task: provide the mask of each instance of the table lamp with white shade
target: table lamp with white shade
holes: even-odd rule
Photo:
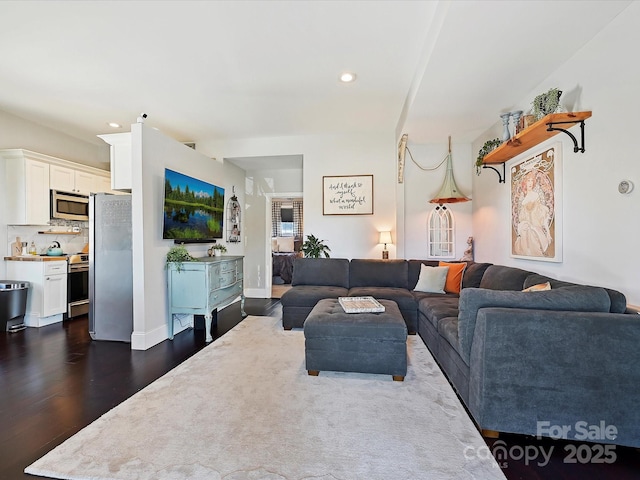
[[[380,234],[379,238],[379,242],[380,244],[384,244],[384,248],[382,252],[382,258],[384,259],[388,259],[389,257],[389,252],[387,249],[387,244],[392,244],[391,232],[389,231],[381,231]]]

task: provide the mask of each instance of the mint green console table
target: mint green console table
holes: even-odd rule
[[[196,262],[184,262],[179,272],[174,264],[168,264],[168,287],[169,307],[168,316],[169,338],[174,339],[174,314],[182,314],[205,315],[206,342],[212,342],[211,330],[212,318],[212,310],[231,304],[239,295],[241,300],[241,315],[245,317],[244,307],[243,280],[243,256],[220,256],[199,258]]]

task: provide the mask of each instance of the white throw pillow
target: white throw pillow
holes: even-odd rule
[[[278,251],[281,252],[294,252],[294,237],[278,237]]]
[[[431,293],[438,293],[445,294],[444,288],[446,281],[449,268],[448,266],[440,267],[432,267],[422,264],[419,278],[414,290],[415,291]]]
[[[271,244],[272,252],[278,252],[278,241],[276,237],[273,237],[271,240],[272,243]]]

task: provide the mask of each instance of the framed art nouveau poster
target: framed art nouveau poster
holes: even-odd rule
[[[323,176],[323,215],[369,215],[373,214],[373,175],[361,175],[357,176]]]
[[[556,143],[533,154],[528,154],[522,159],[517,159],[510,165],[511,204],[511,257],[553,262],[562,262],[562,143]]]

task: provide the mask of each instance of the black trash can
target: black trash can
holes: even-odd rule
[[[25,329],[24,320],[26,309],[28,289],[30,285],[29,282],[24,281],[6,280],[0,280],[0,331],[15,332]]]

